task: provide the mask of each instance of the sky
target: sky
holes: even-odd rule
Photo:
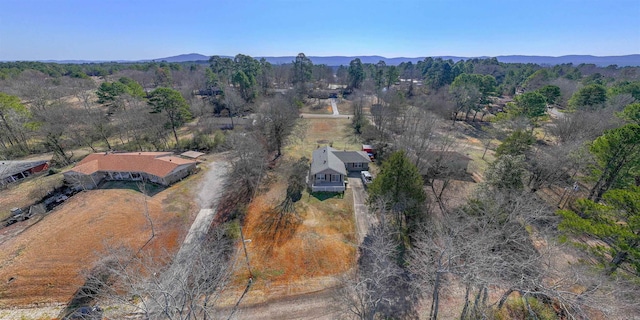
[[[458,56],[469,57],[509,55],[536,55],[557,56],[573,54],[586,54],[598,56],[640,54],[640,0],[360,0],[195,0],[0,0],[0,61],[29,60],[130,60],[155,59],[190,53],[209,55],[293,56],[301,52],[309,56],[333,56],[378,55],[388,57]]]

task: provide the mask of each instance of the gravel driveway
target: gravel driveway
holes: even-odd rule
[[[362,181],[359,177],[348,177],[348,186],[353,190],[354,211],[356,228],[356,232],[358,237],[358,244],[362,243],[362,242],[368,231],[373,222],[374,222],[372,218],[368,213],[368,208],[366,204],[366,199],[367,195]]]
[[[211,161],[208,165],[208,170],[206,171],[204,179],[200,183],[196,201],[197,201],[201,208],[196,218],[192,224],[176,256],[177,263],[183,263],[187,258],[191,256],[193,250],[197,248],[206,235],[216,214],[216,210],[219,198],[222,192],[224,186],[225,176],[230,165],[224,161]]]

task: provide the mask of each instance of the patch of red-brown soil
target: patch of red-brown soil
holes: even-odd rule
[[[335,285],[335,277],[349,270],[355,262],[355,243],[352,204],[352,197],[349,191],[343,198],[336,197],[320,201],[313,196],[306,195],[296,204],[299,220],[276,232],[264,229],[265,223],[270,211],[280,198],[284,197],[286,185],[274,185],[269,192],[256,198],[249,207],[245,221],[244,236],[252,241],[246,243],[254,280],[254,284],[247,297],[247,303],[262,302],[270,298],[315,291]],[[239,251],[243,255],[242,264],[236,274],[236,284],[244,283],[249,274],[244,263],[244,255],[240,246]]]
[[[77,194],[37,223],[31,226],[16,236],[0,244],[0,307],[68,302],[84,280],[83,272],[91,269],[96,261],[109,252],[109,247],[128,246],[134,249],[142,247],[151,235],[150,225],[145,215],[145,195],[131,190],[93,190]],[[176,211],[162,209],[164,203],[171,190],[166,190],[152,198],[146,197],[149,215],[153,221],[155,229],[155,237],[151,244],[150,248],[174,251],[184,236],[188,219]]]

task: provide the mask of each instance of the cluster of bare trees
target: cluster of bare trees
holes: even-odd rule
[[[230,315],[228,310],[221,310],[218,303],[229,280],[232,272],[233,247],[220,228],[209,233],[209,238],[178,259],[165,252],[133,251],[129,248],[120,247],[112,249],[88,272],[85,283],[75,296],[76,301],[95,301],[109,306],[108,317],[120,318],[134,316],[146,319],[216,319]]]
[[[413,281],[409,272],[398,264],[398,257],[400,256],[398,238],[394,229],[385,224],[381,224],[372,228],[364,239],[359,248],[359,256],[356,267],[351,274],[344,275],[342,279],[343,286],[338,290],[337,298],[339,303],[344,306],[345,313],[349,316],[364,320],[384,318],[413,318],[417,316],[415,308],[417,292],[413,286]]]
[[[456,316],[462,319],[492,318],[518,314],[525,319],[545,316],[574,319],[589,319],[595,312],[617,318],[636,313],[640,305],[632,298],[640,290],[633,280],[623,276],[612,278],[579,262],[569,263],[562,258],[580,254],[572,248],[558,242],[555,229],[559,219],[550,205],[528,191],[500,190],[490,186],[484,186],[466,204],[453,210],[442,216],[431,216],[413,235],[411,245],[404,256],[398,251],[401,247],[395,230],[384,217],[385,213],[380,211],[381,224],[371,229],[359,249],[359,259],[354,273],[344,276],[339,297],[346,313],[360,319],[375,319],[381,317],[407,318],[428,317],[432,319],[442,318],[442,309],[446,310],[446,317]],[[443,306],[443,295],[448,303]]]
[[[629,258],[637,248],[634,235],[626,242],[630,249],[619,251],[621,235],[597,229],[601,227],[581,220],[573,227],[583,231],[583,234],[606,244],[581,243],[582,248],[613,253],[603,255],[625,267],[617,273],[608,274],[593,269],[591,256],[558,242],[561,217],[555,211],[557,199],[551,198],[547,194],[565,191],[557,195],[571,205],[584,184],[590,188],[594,181],[599,181],[592,189],[605,184],[600,181],[612,181],[605,186],[607,189],[633,185],[633,172],[613,168],[611,163],[620,163],[620,169],[638,161],[636,148],[628,144],[636,140],[637,111],[631,107],[639,99],[637,79],[628,78],[630,70],[613,70],[608,76],[620,81],[608,80],[608,84],[598,72],[604,69],[562,65],[552,69],[522,69],[512,74],[520,79],[499,77],[501,67],[490,62],[479,64],[498,81],[496,91],[486,93],[499,95],[508,86],[525,90],[521,96],[505,109],[507,117],[484,116],[491,110],[474,110],[482,95],[479,89],[445,84],[429,90],[403,86],[377,91],[365,84],[353,97],[355,114],[352,127],[367,142],[376,145],[380,151],[377,158],[384,163],[394,150],[403,150],[425,179],[426,189],[431,189],[429,199],[435,200],[439,208],[427,204],[421,208],[430,220],[416,232],[407,248],[408,256],[399,263],[397,269],[380,269],[376,275],[366,275],[360,269],[375,266],[365,259],[359,259],[358,271],[345,282],[347,308],[360,319],[385,315],[380,306],[385,303],[399,303],[385,297],[385,289],[374,293],[363,282],[381,282],[387,276],[395,281],[408,281],[405,294],[415,292],[430,301],[430,318],[437,319],[442,295],[459,299],[460,319],[503,317],[507,312],[521,312],[523,318],[543,317],[545,314],[558,318],[585,319],[598,313],[620,319],[637,313],[640,306],[630,297],[638,291],[635,259],[616,260],[620,252]],[[452,138],[458,132],[477,136],[484,146],[483,160],[488,150],[502,144],[484,176],[485,181],[462,206],[448,204],[446,190],[452,179],[457,179],[455,170],[442,166],[453,160],[448,152],[462,148]],[[482,112],[484,118],[499,120],[489,123],[470,123],[472,126],[448,127],[445,123],[451,114]],[[569,114],[555,112],[548,122],[548,107],[567,108],[570,97],[578,95],[573,101],[601,101],[593,106],[571,107],[577,109]],[[365,99],[360,96],[378,96],[369,117],[363,115]],[[606,217],[618,225],[627,225],[627,218]],[[579,262],[565,263],[562,256],[587,258]],[[588,219],[590,212],[577,211],[575,216]],[[498,101],[488,96],[483,103],[487,105]],[[406,270],[411,275],[405,278],[397,276]],[[461,66],[462,73],[470,73],[468,66]],[[396,257],[399,255],[391,249],[387,255]],[[368,248],[363,244],[360,249],[362,255]],[[432,84],[439,79],[424,79]],[[579,90],[593,85],[594,90]],[[566,198],[567,189],[573,196]],[[601,89],[606,87],[606,97]]]

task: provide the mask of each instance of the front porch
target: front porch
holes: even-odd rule
[[[342,182],[331,182],[319,183],[315,183],[311,185],[311,191],[314,192],[344,192],[346,188],[345,183],[341,181]]]

